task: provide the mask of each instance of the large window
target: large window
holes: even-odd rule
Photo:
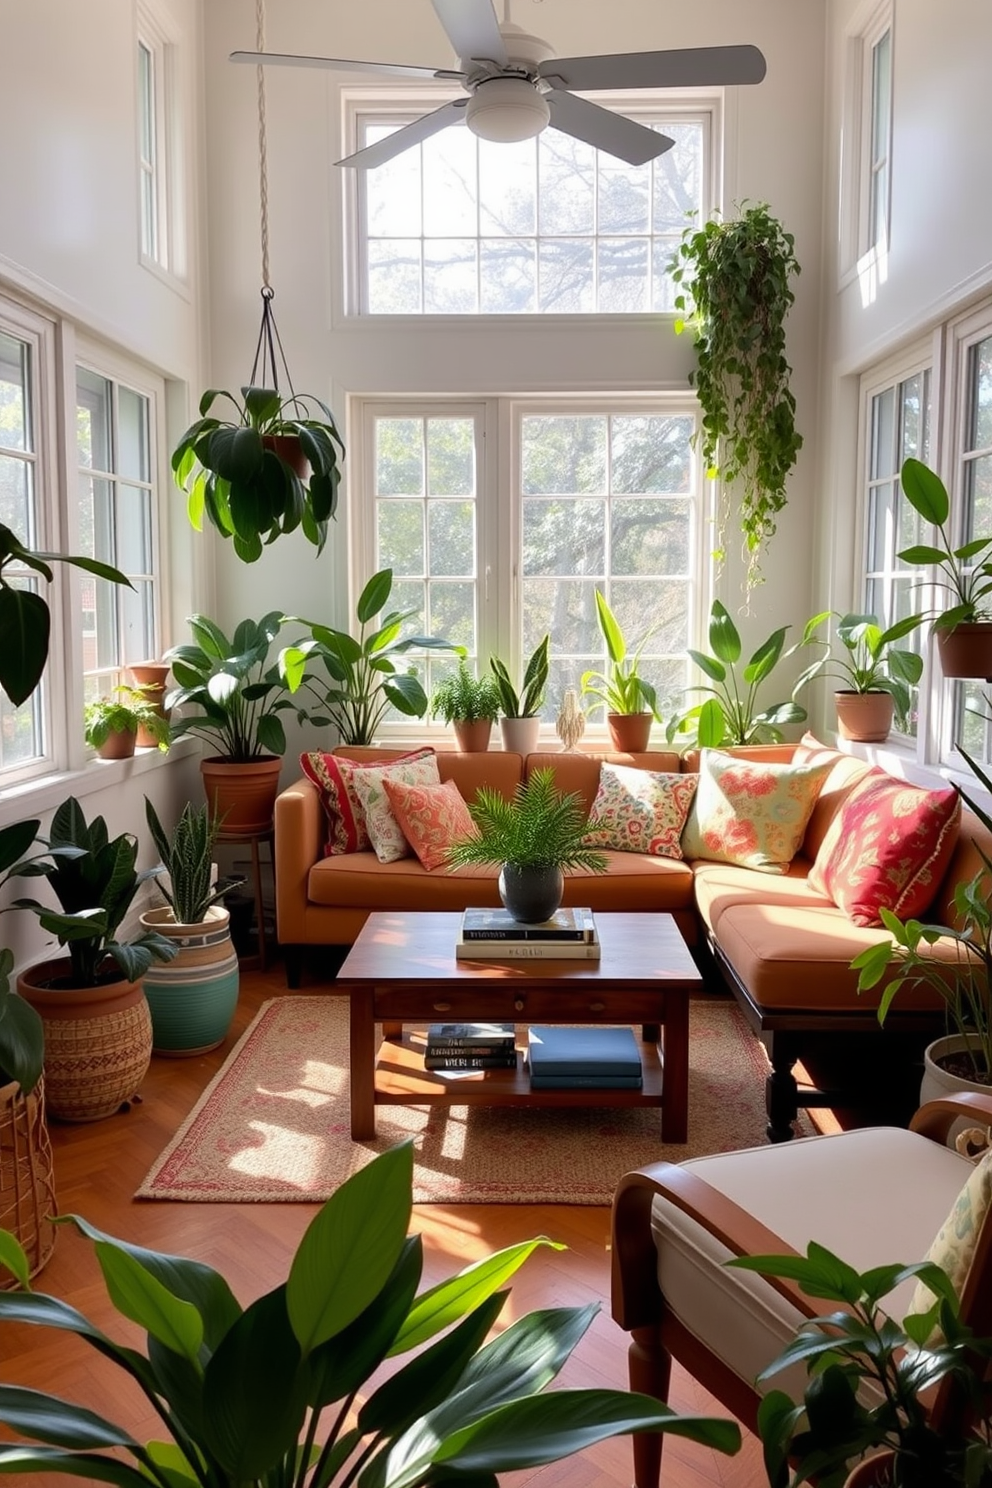
[[[394,603],[417,612],[419,625],[464,647],[480,671],[496,653],[516,672],[546,631],[551,634],[551,676],[543,717],[553,722],[567,688],[577,688],[583,671],[604,666],[605,654],[596,619],[595,590],[604,591],[631,644],[648,637],[642,653],[642,672],[655,686],[666,718],[679,707],[688,681],[686,653],[699,596],[699,465],[690,445],[696,422],[690,399],[562,404],[525,400],[439,405],[358,405],[365,461],[353,478],[361,492],[355,506],[371,515],[365,529],[359,524],[355,566],[361,577],[388,565],[395,571]],[[420,661],[429,688],[454,663],[443,655]]]
[[[494,144],[477,138],[466,127],[452,126],[373,171],[356,172],[360,238],[357,308],[367,314],[474,314],[647,312],[671,310],[674,295],[668,264],[692,213],[701,219],[712,204],[711,113],[705,110],[645,114],[641,108],[638,120],[675,138],[675,147],[653,162],[634,168],[552,128],[520,144]],[[358,144],[372,144],[412,118],[407,116],[358,116]]]
[[[140,253],[143,264],[181,279],[186,271],[183,150],[181,123],[183,111],[179,96],[178,49],[168,35],[160,15],[145,3],[139,7],[136,58],[136,116]]]

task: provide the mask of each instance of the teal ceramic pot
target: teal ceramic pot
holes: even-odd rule
[[[178,943],[178,955],[169,963],[153,963],[144,977],[144,989],[151,1015],[154,1054],[189,1056],[216,1048],[226,1038],[237,1004],[239,988],[238,960],[230,936],[230,915],[222,906],[213,905],[202,923],[191,925],[177,924],[169,907],[148,911],[141,916],[142,927],[155,931]]]

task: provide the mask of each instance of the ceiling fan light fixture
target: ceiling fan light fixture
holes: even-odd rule
[[[537,136],[547,125],[550,118],[550,108],[544,96],[526,78],[496,77],[479,83],[468,102],[466,110],[466,122],[470,130],[480,138],[499,143],[519,142]]]

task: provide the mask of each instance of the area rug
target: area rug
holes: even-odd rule
[[[315,1202],[323,1199],[378,1152],[412,1135],[415,1147],[414,1201],[420,1203],[554,1203],[608,1206],[620,1175],[646,1163],[738,1149],[765,1142],[764,1083],[769,1063],[732,1001],[692,1000],[690,1010],[689,1143],[682,1145],[661,1143],[659,1108],[597,1108],[377,1107],[377,1138],[357,1144],[350,1139],[347,1000],[338,996],[281,996],[267,1001],[138,1190],[139,1198],[208,1202]],[[807,1135],[814,1129],[803,1114],[796,1131]]]

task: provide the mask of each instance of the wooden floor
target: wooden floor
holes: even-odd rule
[[[154,1059],[139,1102],[128,1112],[89,1126],[52,1125],[60,1213],[78,1212],[100,1228],[149,1247],[201,1258],[225,1274],[241,1302],[248,1302],[284,1278],[288,1260],[315,1208],[304,1204],[219,1205],[134,1201],[134,1190],[264,999],[286,994],[281,967],[244,975],[236,1022],[224,1049],[188,1060]],[[603,1308],[559,1378],[562,1385],[624,1388],[626,1338],[609,1317],[609,1212],[585,1206],[424,1206],[415,1209],[414,1226],[424,1234],[427,1281],[436,1281],[494,1249],[540,1233],[566,1243],[567,1251],[536,1253],[518,1275],[504,1319],[543,1306],[600,1302]],[[145,1439],[159,1434],[157,1420],[119,1372],[72,1337],[35,1328],[7,1327],[0,1336],[2,1380],[53,1390],[105,1414]],[[73,1304],[116,1338],[133,1342],[107,1302],[89,1242],[63,1230],[53,1256],[35,1286]],[[757,1442],[747,1437],[741,1454],[731,1459],[671,1437],[665,1446],[665,1488],[700,1488],[711,1485],[757,1488],[766,1483]],[[504,1476],[505,1483],[577,1488],[630,1483],[630,1440],[621,1438],[541,1470]],[[726,1415],[682,1370],[675,1369],[670,1404],[679,1411]],[[24,1475],[24,1484],[64,1484],[66,1477]]]

